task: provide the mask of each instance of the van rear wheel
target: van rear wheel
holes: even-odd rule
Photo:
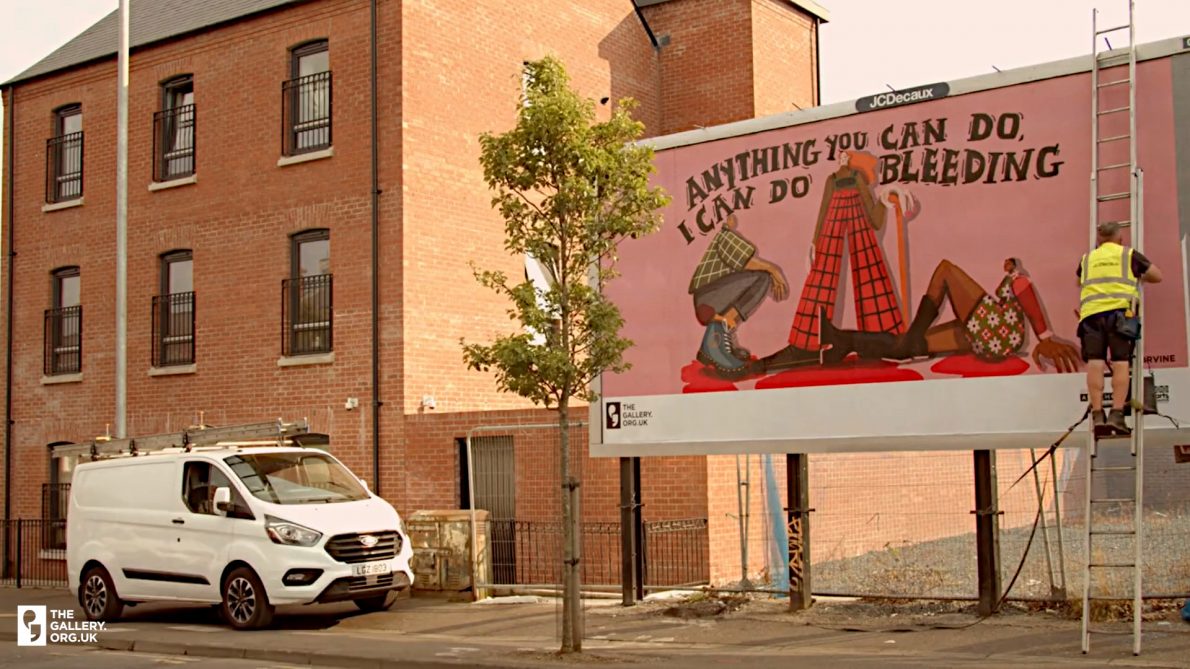
[[[224,579],[222,589],[222,613],[225,620],[234,628],[238,630],[258,629],[265,627],[271,622],[275,608],[268,602],[268,598],[262,583],[254,571],[246,567],[240,567],[230,572]]]
[[[97,565],[87,570],[80,581],[79,594],[79,602],[88,620],[108,622],[118,620],[122,614],[123,604],[120,600],[116,591],[110,575],[104,567]]]
[[[390,596],[390,592],[377,596],[353,600],[355,605],[362,611],[367,612],[377,612],[387,610],[391,608],[396,598]]]

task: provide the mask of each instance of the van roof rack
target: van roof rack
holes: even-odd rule
[[[194,448],[291,446],[295,443],[293,437],[309,433],[309,426],[306,418],[289,423],[278,417],[276,421],[216,427],[199,424],[178,432],[158,434],[135,438],[114,439],[109,436],[100,436],[88,442],[53,446],[52,457],[76,456],[81,458],[86,457],[93,461],[101,458],[135,456],[172,449],[190,450]]]

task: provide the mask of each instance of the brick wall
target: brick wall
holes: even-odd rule
[[[751,45],[753,65],[754,116],[759,117],[813,107],[817,103],[815,50],[817,33],[813,17],[783,0],[754,0],[752,7],[752,34]]]
[[[501,301],[474,282],[468,262],[520,275],[521,261],[502,252],[503,230],[478,166],[480,132],[505,130],[514,123],[522,61],[552,53],[562,58],[583,95],[610,100],[598,110],[603,119],[617,98],[632,96],[649,135],[752,117],[755,101],[750,40],[754,20],[750,1],[675,0],[646,9],[655,31],[670,35],[670,45],[655,52],[630,4],[616,0],[530,5],[483,0],[472,3],[381,0],[379,7],[380,408],[371,407],[371,240],[369,14],[366,2],[321,0],[285,8],[132,52],[129,92],[128,434],[137,435],[183,428],[202,414],[208,425],[308,417],[313,431],[330,434],[332,450],[406,514],[417,508],[453,506],[458,498],[457,439],[472,425],[550,419],[518,398],[495,392],[493,377],[463,369],[459,338],[481,341],[510,328]],[[49,477],[48,443],[90,440],[114,422],[116,66],[115,57],[17,85],[5,105],[17,125],[6,150],[14,150],[15,312],[13,323],[13,517],[40,515],[40,485]],[[281,282],[290,272],[289,234],[314,227],[329,228],[334,285],[334,363],[281,368]],[[333,157],[280,168],[281,82],[290,77],[288,48],[315,37],[327,39],[334,84]],[[177,249],[193,250],[196,300],[196,372],[149,377],[151,342],[150,300],[160,292],[160,254]],[[197,120],[196,183],[151,193],[153,115],[160,107],[160,81],[182,73],[193,74]],[[83,313],[83,373],[80,382],[42,384],[43,310],[50,306],[50,271],[67,264],[80,266]],[[81,102],[85,137],[84,205],[44,213],[45,151],[54,108]],[[705,458],[657,458],[643,461],[645,518],[651,520],[707,516],[709,470]],[[583,514],[591,520],[618,520],[618,461],[586,458],[585,441],[576,437],[575,450],[584,480]],[[553,441],[524,439],[524,468],[518,479],[529,514],[556,492]],[[372,411],[381,412],[380,480],[372,476]],[[424,395],[436,398],[435,411],[419,409]],[[358,410],[344,409],[347,397],[359,398]]]

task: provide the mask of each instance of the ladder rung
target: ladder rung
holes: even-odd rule
[[[1103,535],[1108,536],[1113,535],[1117,536],[1132,535],[1136,534],[1135,530],[1091,530],[1090,535]]]
[[[1095,568],[1132,568],[1136,567],[1135,563],[1120,563],[1108,562],[1106,563],[1092,563],[1088,564],[1088,567]]]
[[[1110,50],[1106,52],[1098,52],[1095,57],[1097,61],[1101,62],[1118,58],[1128,58],[1130,54],[1127,50],[1123,53],[1112,54]],[[1122,49],[1127,47],[1121,47]]]
[[[1100,503],[1135,503],[1135,498],[1100,498],[1096,499],[1094,498],[1089,501],[1093,504]]]
[[[1123,24],[1115,27],[1102,30],[1096,31],[1096,35],[1100,35],[1118,31],[1121,30],[1130,28],[1132,26],[1129,24]]]
[[[1126,440],[1131,438],[1132,434],[1110,434],[1112,435],[1095,436],[1096,441]],[[1112,221],[1120,227],[1130,227],[1130,220]]]
[[[1103,202],[1126,199],[1132,196],[1130,192],[1123,192],[1121,193],[1117,193],[1106,195],[1098,196],[1096,201]]]
[[[1125,139],[1129,139],[1131,136],[1127,134],[1105,137],[1096,141],[1101,144]]]
[[[1092,467],[1092,472],[1107,471],[1133,471],[1137,468],[1134,466],[1109,466],[1107,467]]]
[[[1112,635],[1131,635],[1133,634],[1132,630],[1100,630],[1088,628],[1087,633],[1089,634]]]
[[[1099,171],[1104,171],[1114,169],[1118,169],[1127,167],[1131,167],[1131,163],[1120,163],[1118,164],[1113,164],[1099,167],[1095,168]]]
[[[1108,87],[1128,83],[1132,80],[1127,78],[1123,79],[1115,80],[1110,82],[1102,83],[1097,84],[1097,88],[1106,88]]]
[[[1124,106],[1120,107],[1104,110],[1096,113],[1101,116],[1126,111],[1127,111],[1131,108],[1128,106]]]

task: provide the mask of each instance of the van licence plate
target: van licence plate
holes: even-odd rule
[[[352,572],[354,576],[380,575],[387,574],[392,570],[388,561],[381,561],[379,562],[371,562],[353,565]]]

